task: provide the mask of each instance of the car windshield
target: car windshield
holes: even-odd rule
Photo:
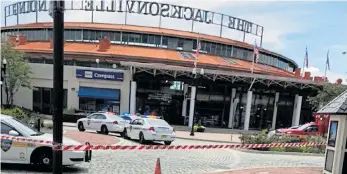
[[[122,118],[118,115],[107,114],[108,118],[113,119],[117,119]]]
[[[148,119],[148,121],[150,125],[163,126],[169,127],[170,126],[165,120],[159,119]]]
[[[131,118],[130,118],[126,116],[122,116],[122,117],[124,120],[128,120],[131,121]]]
[[[35,136],[42,135],[43,133],[38,131],[34,129],[30,126],[17,119],[13,118],[11,119],[6,119],[5,121],[12,126],[21,132],[22,132],[30,136]]]
[[[307,124],[302,125],[296,129],[300,130],[303,130],[312,124],[308,123],[305,123]]]

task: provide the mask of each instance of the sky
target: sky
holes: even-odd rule
[[[328,49],[329,51],[330,70],[327,71],[327,76],[330,82],[335,82],[338,78],[342,78],[344,84],[347,84],[347,54],[343,55],[342,52],[347,51],[347,1],[245,1],[223,0],[152,0],[164,3],[177,4],[183,6],[187,6],[221,13],[246,20],[260,25],[264,27],[264,34],[262,47],[285,56],[293,60],[298,64],[300,68],[303,67],[306,45],[308,49],[308,53],[309,67],[304,69],[311,72],[312,76],[324,76]],[[127,24],[150,26],[158,27],[159,23],[159,17],[155,17],[148,15],[131,14],[127,16]],[[117,23],[124,24],[125,18],[124,13],[94,12],[94,22],[107,23]],[[192,25],[190,21],[166,18],[162,18],[162,27],[190,31]],[[82,11],[67,11],[65,14],[65,21],[74,22],[90,22],[91,18],[91,13]],[[219,34],[220,30],[219,26],[213,25],[194,23],[194,31],[197,32],[214,35]],[[241,32],[231,30],[227,28],[223,28],[223,37],[229,38],[242,41],[243,35]],[[20,19],[19,23],[30,23],[35,22],[35,13],[30,14],[20,15]],[[45,22],[52,21],[47,12],[39,12],[39,22]],[[247,35],[246,42],[253,44],[255,40],[259,43],[261,38],[255,36]],[[16,25],[16,17],[9,17],[7,20],[7,25]],[[17,1],[11,1],[1,0],[1,10],[5,6]],[[4,13],[1,13],[1,26],[4,26]]]

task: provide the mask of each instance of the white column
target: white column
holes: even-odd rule
[[[302,101],[302,96],[298,96],[297,105],[295,113],[294,126],[298,126],[300,122],[301,109]]]
[[[184,99],[182,105],[182,116],[186,117],[184,116],[186,116],[187,104],[187,100],[186,95],[188,92],[188,86],[189,88],[188,84],[184,84],[184,92],[183,90]]]
[[[136,81],[131,81],[131,85],[130,96],[130,114],[135,114],[136,112],[136,95],[137,85]]]
[[[248,91],[247,96],[246,111],[244,122],[244,130],[248,130],[249,129],[250,115],[251,109],[252,95],[252,91]]]
[[[279,92],[276,92],[275,96],[274,107],[273,114],[272,125],[272,129],[276,129],[277,114],[278,105],[279,97]]]
[[[191,127],[192,127],[193,123],[193,119],[195,104],[196,87],[194,86],[192,86],[191,89],[190,105],[189,116],[189,122],[188,126]]]
[[[297,105],[298,97],[300,95],[296,94],[295,95],[294,104],[293,111],[292,122],[292,126],[296,125],[294,124],[295,122],[295,117]]]
[[[232,90],[230,101],[230,106],[229,117],[228,128],[233,128],[234,122],[234,112],[235,114],[234,109],[234,103],[235,103],[234,99],[236,95],[236,90],[234,87]]]

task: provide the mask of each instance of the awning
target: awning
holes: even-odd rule
[[[84,87],[80,87],[78,92],[78,96],[81,97],[89,98],[102,99],[112,100],[119,101],[120,99],[120,90],[118,89],[112,89],[100,88]]]

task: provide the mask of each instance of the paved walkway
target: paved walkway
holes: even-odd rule
[[[276,168],[262,168],[252,169],[238,170],[225,172],[213,173],[210,174],[321,174],[323,173],[322,168],[323,167],[297,167],[299,168],[293,167],[278,167]]]
[[[105,145],[110,145],[115,144],[119,142],[119,139],[114,135],[106,135],[98,134],[94,132],[83,132],[68,130],[67,129],[64,135],[64,136],[72,139],[84,144],[86,142],[88,142],[93,145],[100,145],[98,144]]]
[[[240,139],[239,138],[241,134],[235,130],[227,129],[223,129],[219,130],[223,133],[198,132],[194,132],[195,136],[190,136],[190,130],[188,127],[178,126],[174,126],[174,127],[176,131],[176,137],[182,139],[194,140],[203,141],[215,142],[226,143],[237,143],[237,144],[241,143]],[[65,122],[64,121],[63,126],[68,127],[76,127],[76,123],[69,123]],[[45,125],[49,124],[53,124],[51,120],[45,120],[44,123]],[[208,129],[216,131],[217,128],[206,128]],[[228,133],[225,131],[229,130],[230,132]]]

